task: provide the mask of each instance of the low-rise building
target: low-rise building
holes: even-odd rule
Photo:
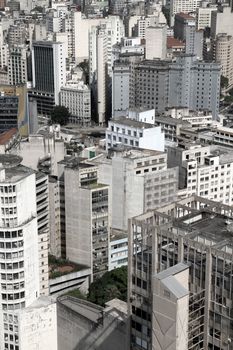
[[[153,126],[152,124],[141,122],[128,118],[119,117],[121,118],[116,118],[109,121],[108,127],[106,131],[106,148],[107,150],[112,147],[118,145],[116,144],[121,144],[132,147],[142,148],[161,151],[164,151],[164,135],[159,126]]]

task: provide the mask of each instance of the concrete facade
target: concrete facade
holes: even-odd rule
[[[126,336],[127,322],[127,308],[125,303],[117,299],[114,299],[106,304],[105,308],[96,305],[80,299],[69,297],[62,297],[58,299],[58,350],[68,350],[79,349],[86,350],[90,349],[107,350],[111,349],[116,350],[120,349],[124,350],[128,349]]]

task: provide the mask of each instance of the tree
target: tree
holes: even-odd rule
[[[68,123],[70,116],[70,114],[67,108],[63,106],[55,106],[55,107],[51,113],[50,123],[52,124],[56,124],[65,125]]]
[[[229,83],[229,79],[226,77],[222,75],[221,76],[220,84],[222,89],[225,88],[227,88]]]
[[[127,301],[127,267],[123,265],[123,267],[115,269],[111,271],[107,272],[100,278],[95,281],[90,285],[89,292],[87,298],[88,301],[104,306],[106,302],[112,299],[117,298],[122,299],[120,300]]]

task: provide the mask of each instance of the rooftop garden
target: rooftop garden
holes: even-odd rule
[[[73,272],[79,271],[81,270],[81,266],[74,263],[68,260],[60,258],[56,258],[55,256],[51,255],[49,255],[49,277],[50,279],[54,279]]]

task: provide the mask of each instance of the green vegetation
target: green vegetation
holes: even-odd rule
[[[86,299],[86,295],[83,294],[79,289],[75,289],[75,290],[70,291],[65,294],[71,296],[81,299]]]
[[[229,79],[226,77],[222,75],[221,74],[220,85],[223,90],[223,88],[227,88],[229,83]]]
[[[65,125],[69,122],[70,114],[67,108],[63,106],[55,106],[55,107],[51,113],[51,117],[50,122],[52,124],[56,124]]]
[[[107,272],[100,278],[95,281],[91,284],[87,298],[88,301],[104,306],[106,302],[115,298],[118,298],[124,301],[128,300],[127,299],[127,267],[123,265],[123,267],[115,269],[111,271]]]
[[[76,264],[64,259],[60,258],[56,258],[55,256],[51,255],[50,254],[48,259],[49,265],[49,277],[50,279],[54,279],[73,272],[81,270],[80,269],[80,267]]]

